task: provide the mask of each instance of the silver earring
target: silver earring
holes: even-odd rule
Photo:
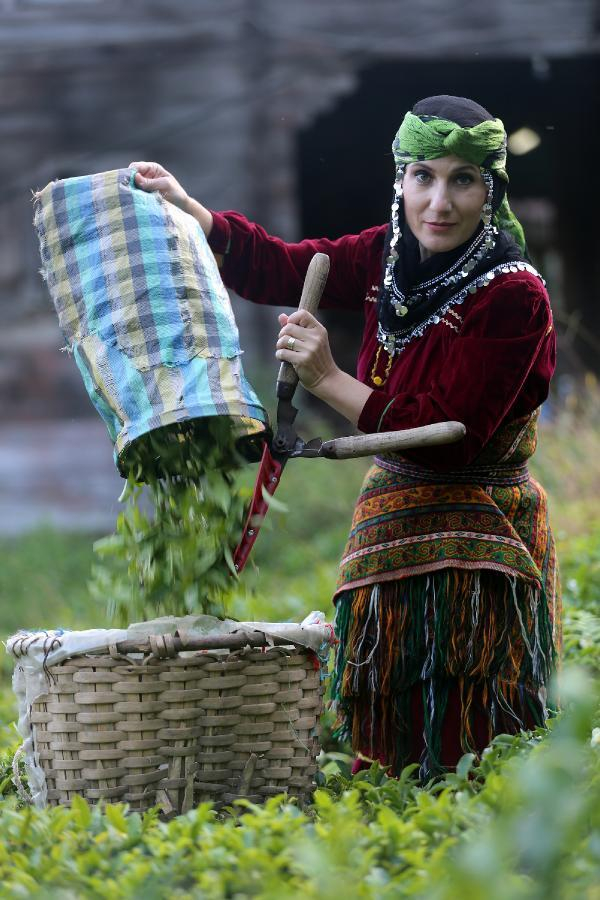
[[[396,179],[394,183],[394,199],[392,203],[392,234],[389,253],[385,262],[385,273],[383,277],[383,285],[388,291],[391,289],[394,278],[394,266],[400,254],[396,248],[398,242],[402,236],[400,229],[400,218],[399,211],[403,193],[402,182],[404,175],[404,166],[399,166],[396,170]],[[397,316],[405,316],[408,311],[408,307],[394,295],[391,299],[391,303]]]
[[[483,223],[486,228],[491,225],[493,214],[492,206],[493,192],[493,178],[491,174],[488,170],[481,168],[481,174],[487,189],[486,199],[482,208],[481,217]]]
[[[400,202],[403,196],[403,187],[402,183],[404,175],[404,165],[399,165],[396,171],[396,177],[394,185],[394,198],[392,203],[391,212],[392,238],[391,236],[389,251],[386,261],[386,266],[383,281],[385,288],[390,289],[393,281],[393,268],[399,257],[397,246],[398,242],[402,236],[399,220],[399,214]],[[405,315],[408,310],[405,306],[397,301],[391,300],[397,315]]]
[[[396,171],[396,179],[394,185],[394,198],[392,203],[391,212],[392,236],[390,242],[390,253],[386,261],[388,266],[392,266],[398,258],[398,252],[395,248],[402,235],[399,222],[399,213],[400,201],[403,196],[403,190],[402,181],[404,173],[404,166],[399,166]],[[391,270],[389,282],[391,285]]]

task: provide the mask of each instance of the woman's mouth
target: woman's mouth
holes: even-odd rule
[[[454,226],[457,223],[451,222],[432,222],[426,221],[424,224],[434,232],[442,232]]]

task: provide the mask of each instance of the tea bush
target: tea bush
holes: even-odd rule
[[[523,898],[594,898],[600,861],[600,748],[591,745],[590,732],[598,697],[589,680],[575,669],[563,680],[562,691],[568,709],[544,739],[540,734],[497,737],[477,766],[466,755],[456,771],[438,784],[419,789],[408,769],[400,780],[389,779],[378,765],[350,780],[328,760],[329,773],[325,785],[316,791],[313,808],[302,810],[284,796],[271,799],[262,807],[239,801],[236,814],[219,818],[206,804],[165,824],[154,812],[128,814],[123,805],[90,808],[85,801],[76,798],[71,809],[19,809],[14,799],[6,799],[0,808],[0,879],[3,897],[106,898],[244,898],[380,898],[406,896],[452,900],[458,896],[473,900],[519,900]]]

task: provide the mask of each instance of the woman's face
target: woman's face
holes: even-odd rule
[[[403,181],[404,210],[407,223],[420,244],[421,259],[425,259],[435,253],[450,251],[468,240],[477,228],[487,193],[486,187],[478,167],[458,157],[452,155],[436,159],[408,164]]]

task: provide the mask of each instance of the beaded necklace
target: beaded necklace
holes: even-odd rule
[[[438,324],[444,316],[452,307],[462,305],[467,297],[474,294],[480,289],[488,286],[493,279],[499,275],[511,272],[526,271],[538,277],[545,284],[544,280],[535,268],[528,263],[519,260],[514,262],[504,262],[497,265],[472,280],[463,286],[426,319],[420,322],[410,329],[405,329],[394,332],[385,332],[379,324],[376,338],[380,344],[392,358],[401,352],[414,339],[422,336],[425,331],[429,326]],[[388,368],[386,375],[390,373]]]

